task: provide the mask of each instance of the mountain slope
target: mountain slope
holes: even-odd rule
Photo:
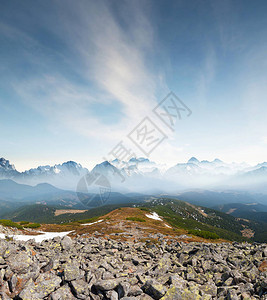
[[[44,194],[48,194],[58,192],[62,191],[61,190],[49,184],[44,183],[33,186],[23,184],[19,184],[12,180],[8,179],[4,180],[0,180],[0,193],[1,197],[4,197],[14,199],[21,199],[32,196],[36,196]]]
[[[267,224],[261,222],[249,221],[243,220],[212,209],[194,205],[181,201],[173,199],[159,198],[160,199],[155,199],[150,202],[145,204],[145,207],[152,209],[160,215],[162,215],[171,225],[186,229],[190,229],[205,230],[214,232],[222,238],[230,240],[241,240],[245,237],[251,237],[253,240],[262,242],[267,240]]]
[[[217,206],[225,205],[229,203],[243,203],[241,204],[256,203],[267,204],[267,195],[262,194],[258,193],[251,193],[243,191],[234,191],[236,190],[228,191],[218,191],[200,190],[195,191],[191,191],[180,193],[176,196],[172,196],[181,200],[189,202],[193,204],[209,207],[211,208]]]
[[[156,213],[168,224],[172,227],[177,229],[189,230],[206,231],[217,234],[221,239],[240,241],[248,239],[252,241],[266,242],[267,238],[267,224],[260,222],[243,220],[221,212],[208,208],[197,206],[181,201],[173,199],[160,198],[144,203],[137,203],[129,205],[129,203],[123,203],[115,205],[108,205],[97,208],[91,209],[81,213],[68,213],[55,215],[56,207],[40,205],[29,206],[20,208],[5,217],[17,221],[25,221],[51,223],[71,222],[90,218],[103,216],[116,208],[131,207],[140,208],[144,213],[152,215]],[[117,221],[120,222],[119,218]]]
[[[215,208],[213,209],[219,210],[228,214],[235,215],[233,216],[238,216],[237,214],[241,213],[252,212],[267,212],[267,205],[265,205],[258,203],[245,203],[247,204],[239,203],[230,203],[226,204],[212,207]]]
[[[258,222],[262,222],[267,223],[267,206],[257,203],[239,204],[241,203],[230,203],[223,205],[214,207],[214,209],[221,211],[236,217],[251,220]]]

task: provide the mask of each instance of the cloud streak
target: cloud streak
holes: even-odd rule
[[[76,54],[78,66],[74,66],[74,62],[68,62],[82,78],[85,84],[81,86],[70,81],[68,77],[53,68],[48,75],[45,71],[36,78],[35,76],[16,82],[13,86],[17,93],[26,103],[51,119],[64,125],[82,135],[89,137],[112,139],[121,137],[156,105],[155,91],[157,87],[157,81],[163,80],[153,75],[146,64],[146,60],[153,49],[153,30],[151,25],[142,10],[142,6],[137,6],[128,2],[124,9],[129,13],[129,9],[132,10],[134,22],[130,24],[124,21],[124,25],[120,24],[108,2],[101,1],[96,3],[83,1],[76,3],[70,1],[63,3],[57,3],[58,9],[61,13],[60,26],[58,30],[54,28],[55,21],[52,14],[52,20],[45,24],[45,30],[56,30],[56,34],[65,42],[71,52]],[[110,105],[114,102],[121,105],[122,111],[120,120],[115,124],[103,124],[97,114],[93,115],[89,105],[98,103]],[[52,63],[47,59],[38,63],[44,66]],[[39,42],[35,40],[31,42],[35,45]],[[73,19],[69,18],[72,13]]]

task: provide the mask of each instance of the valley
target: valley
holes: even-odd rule
[[[2,215],[2,218],[10,219],[14,222],[21,222],[26,221],[30,222],[41,223],[41,229],[45,231],[48,229],[58,231],[68,231],[73,230],[75,234],[83,234],[88,230],[89,234],[95,231],[109,233],[117,233],[117,230],[125,225],[131,223],[126,219],[130,219],[141,228],[153,224],[166,224],[165,225],[149,229],[155,234],[168,232],[177,237],[179,230],[184,232],[180,234],[188,234],[189,231],[195,236],[203,235],[211,233],[216,235],[217,239],[233,241],[249,241],[266,242],[267,223],[263,222],[258,222],[235,217],[225,213],[208,208],[196,206],[186,202],[167,198],[155,198],[154,196],[153,200],[129,205],[128,203],[117,205],[109,205],[86,210],[59,209],[51,206],[38,204],[22,207],[17,209],[11,213]],[[159,216],[159,220],[152,220],[146,216],[156,214]],[[105,220],[100,223],[93,224],[90,227],[81,225],[91,223],[98,220]]]

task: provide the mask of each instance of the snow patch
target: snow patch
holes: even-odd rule
[[[42,234],[36,235],[8,235],[8,236],[13,238],[14,240],[27,241],[31,239],[32,239],[36,240],[34,241],[40,243],[45,240],[52,239],[56,237],[63,237],[67,235],[73,231],[63,232],[44,232],[40,231],[38,232]],[[0,238],[4,239],[6,236],[6,234],[4,234],[0,233]]]
[[[164,225],[168,228],[172,228],[172,227],[166,224]]]
[[[146,214],[146,217],[156,220],[162,221],[162,220],[159,215],[155,212],[151,213],[153,214]]]

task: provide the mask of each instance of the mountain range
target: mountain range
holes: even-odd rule
[[[114,191],[126,193],[134,192],[145,193],[175,193],[188,190],[197,189],[206,189],[219,191],[234,190],[256,192],[267,194],[267,162],[260,163],[254,166],[251,166],[245,163],[226,163],[218,159],[211,161],[204,160],[200,161],[197,158],[193,157],[184,163],[178,163],[169,168],[163,165],[153,162],[146,158],[132,158],[128,161],[121,161],[117,159],[110,162],[106,161],[96,165],[91,171],[74,161],[70,161],[52,166],[48,165],[30,169],[23,172],[17,171],[14,165],[10,163],[7,159],[0,158],[0,179],[11,179],[18,183],[30,185],[37,185],[41,183],[48,183],[58,188],[66,190],[76,191],[79,181],[83,178],[88,179],[91,175],[90,182],[87,186],[90,192],[96,192],[98,189],[92,177],[96,179],[100,177],[105,188],[110,188]]]

